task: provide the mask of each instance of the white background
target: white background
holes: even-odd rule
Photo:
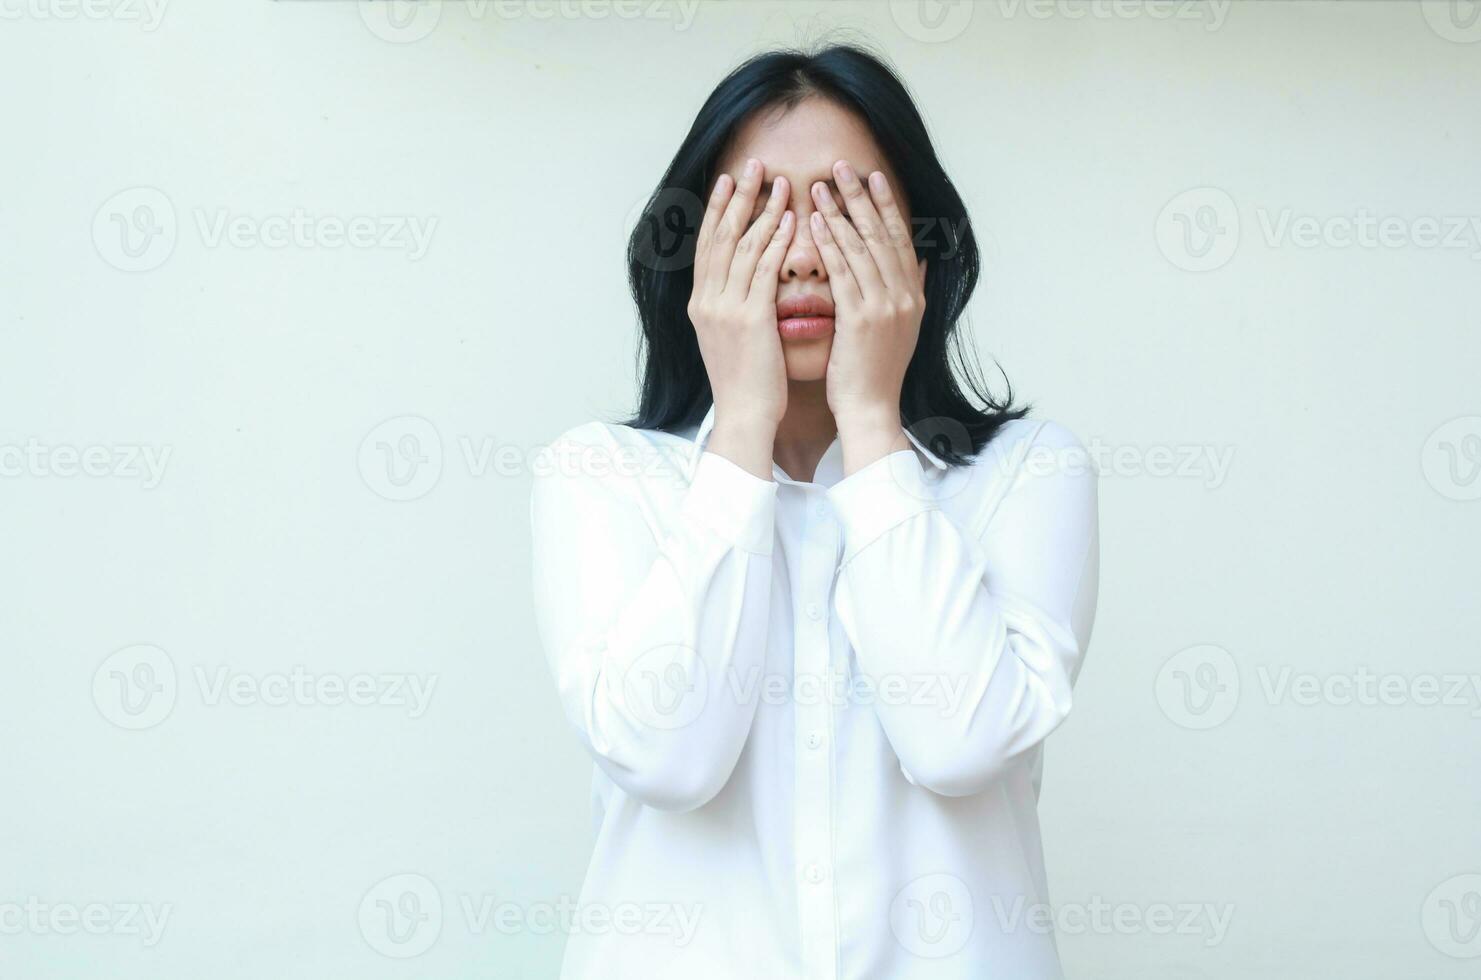
[[[914,4],[830,3],[659,5],[450,4],[398,11],[353,3],[0,1],[0,467],[0,736],[0,973],[9,978],[554,977],[565,937],[538,916],[578,890],[589,846],[588,764],[562,718],[530,618],[526,454],[568,426],[631,408],[636,330],[621,259],[629,213],[654,185],[702,100],[728,67],[763,46],[832,38],[873,40],[900,67],[972,212],[986,262],[971,329],[1022,395],[1103,452],[1101,606],[1073,717],[1050,741],[1041,819],[1068,974],[1092,978],[1474,977],[1481,951],[1481,714],[1477,553],[1481,553],[1481,233],[1481,24],[1474,3],[988,3],[922,11]],[[433,686],[426,704],[346,704],[328,687],[301,703],[268,704],[293,671],[409,702],[408,679]],[[360,219],[379,229],[368,247],[338,243],[334,227]],[[426,915],[392,938],[381,901]],[[432,233],[421,250],[395,229],[406,218]],[[310,231],[296,240],[273,237],[296,212]],[[169,916],[151,937],[143,913]]]

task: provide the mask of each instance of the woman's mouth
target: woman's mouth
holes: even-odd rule
[[[834,330],[834,308],[831,300],[816,296],[798,296],[779,301],[777,305],[778,332],[783,340],[811,340],[829,336]]]

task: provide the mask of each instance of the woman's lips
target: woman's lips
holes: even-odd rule
[[[829,336],[834,330],[834,316],[807,315],[783,318],[778,320],[778,330],[782,340],[806,340],[817,339]]]
[[[817,295],[802,294],[783,298],[777,304],[778,331],[783,340],[810,340],[830,336],[834,328],[834,307],[831,299]]]

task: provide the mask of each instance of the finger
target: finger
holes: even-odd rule
[[[863,296],[857,280],[831,232],[829,225],[821,213],[815,211],[811,218],[811,228],[815,244],[819,251],[829,276],[831,291],[836,304],[847,309],[855,308],[863,303]]]
[[[779,283],[779,271],[795,232],[795,212],[788,209],[783,214],[757,264],[748,293],[748,300],[764,301],[774,306]]]
[[[728,174],[722,173],[717,179],[708,200],[696,243],[694,271],[694,283],[699,284],[705,281],[706,272],[710,250],[715,230],[733,191],[733,181]]]
[[[728,203],[720,219],[712,245],[706,280],[716,292],[722,291],[727,281],[736,246],[745,231],[754,208],[755,197],[761,182],[762,167],[759,160],[749,158],[743,168],[741,176],[736,183],[736,191]]]
[[[862,296],[880,295],[885,288],[878,269],[867,245],[847,218],[843,215],[825,184],[817,181],[813,186],[814,200],[833,241],[845,260]]]
[[[882,171],[876,171],[869,176],[868,185],[873,199],[902,272],[917,268],[917,258],[910,228],[900,208],[895,193]]]
[[[841,160],[834,164],[833,171],[836,183],[848,206],[848,218],[865,244],[886,288],[895,291],[905,288],[909,281],[899,263],[898,255],[868,190],[848,163]]]
[[[737,245],[726,286],[726,291],[737,290],[742,297],[747,294],[761,255],[774,235],[786,208],[788,192],[786,179],[778,175],[774,180],[771,193],[763,212]]]

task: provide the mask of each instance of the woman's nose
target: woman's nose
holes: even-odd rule
[[[802,201],[797,200],[795,194],[791,206],[794,212],[795,231],[780,269],[780,277],[786,281],[805,279],[826,281],[827,273],[819,251],[812,238],[810,219],[814,207],[804,193]]]

